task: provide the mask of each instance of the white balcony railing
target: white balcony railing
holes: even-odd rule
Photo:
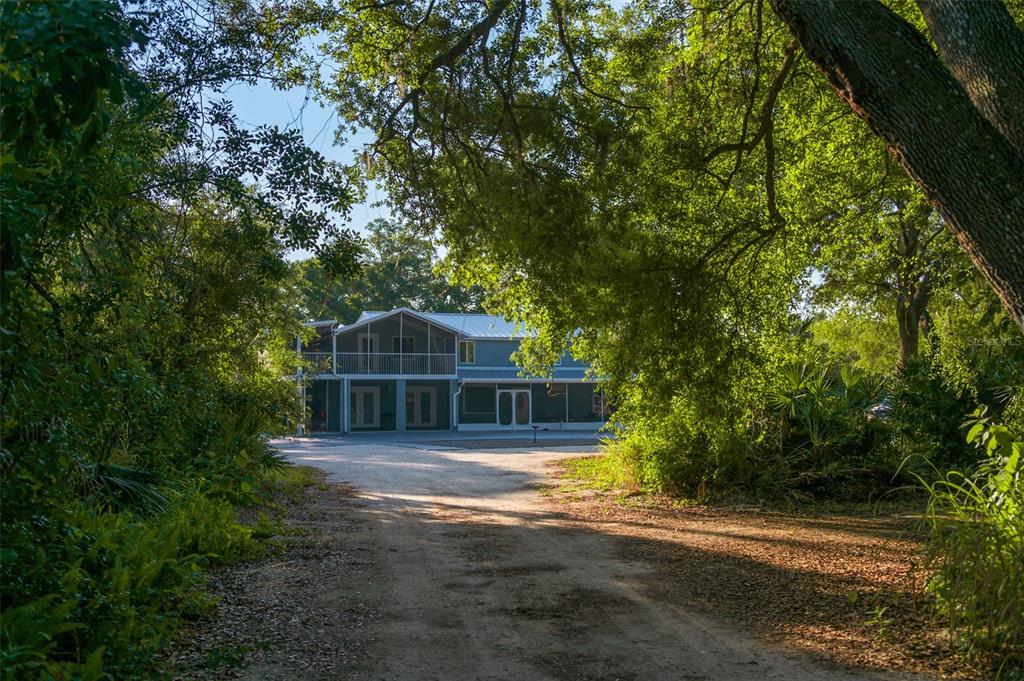
[[[332,373],[331,352],[303,352],[302,357],[308,364],[307,372],[314,374]]]
[[[334,371],[338,374],[371,375],[452,375],[456,373],[456,358],[454,354],[398,353],[352,353],[338,352],[336,356]],[[319,353],[305,352],[302,356],[315,367],[316,373],[330,373],[332,369],[330,359],[331,353]]]
[[[399,375],[407,374],[420,375],[438,374],[443,375],[455,374],[455,354],[395,353],[337,353],[337,374]]]

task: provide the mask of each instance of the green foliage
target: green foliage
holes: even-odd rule
[[[440,270],[435,246],[410,226],[382,220],[374,220],[368,224],[361,270],[353,278],[342,280],[328,276],[318,259],[296,262],[292,266],[296,279],[299,316],[304,319],[335,319],[351,323],[363,310],[391,310],[402,306],[423,311],[480,311],[481,292],[478,287],[464,287],[451,282]]]
[[[613,449],[602,455],[563,459],[558,464],[564,466],[568,477],[587,481],[588,485],[604,490],[618,490],[636,486],[634,481],[629,474],[629,468],[617,459],[617,450]]]
[[[296,405],[284,348],[298,328],[292,316],[286,248],[309,248],[332,274],[344,276],[354,271],[359,242],[337,224],[359,189],[351,174],[303,145],[298,131],[242,127],[220,95],[236,75],[266,76],[267,55],[256,35],[266,16],[239,3],[227,16],[200,16],[222,8],[217,2],[192,8],[172,0],[143,3],[86,0],[0,3],[3,59],[0,65],[0,410],[0,536],[1,667],[6,678],[152,678],[157,652],[182,618],[201,616],[211,607],[200,589],[204,567],[258,554],[258,538],[274,531],[268,519],[251,528],[238,523],[234,507],[259,501],[266,476],[283,464],[266,446],[265,435],[286,428]],[[282,21],[279,37],[297,36],[295,26]]]
[[[774,386],[765,392],[761,405],[750,404],[745,411],[716,418],[696,415],[684,400],[678,400],[672,409],[655,416],[642,414],[643,403],[626,405],[626,420],[638,426],[628,428],[613,449],[646,488],[699,497],[739,494],[762,498],[804,497],[808,495],[853,500],[868,498],[892,487],[902,461],[887,449],[891,425],[877,414],[885,406],[886,394],[882,379],[847,363],[831,363],[822,359],[812,364],[788,365],[772,377]]]
[[[898,343],[896,323],[892,315],[853,305],[843,305],[831,310],[813,321],[810,329],[816,344],[824,346],[831,355],[850,361],[859,368],[876,375],[886,375],[891,373],[898,364]]]
[[[928,566],[935,572],[928,586],[935,596],[939,614],[947,621],[969,653],[994,658],[1001,673],[1024,668],[1024,544],[1024,442],[1006,427],[992,423],[983,408],[965,423],[968,441],[982,451],[982,461],[974,470],[950,472],[937,481],[926,486],[931,495],[927,518],[931,528],[931,541]]]

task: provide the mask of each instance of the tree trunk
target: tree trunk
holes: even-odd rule
[[[902,292],[897,295],[896,302],[896,319],[898,327],[899,353],[897,368],[902,369],[918,353],[922,326],[929,317],[927,310],[927,305],[929,298],[927,286],[923,285],[910,295]]]
[[[917,0],[944,65],[961,85],[977,109],[1014,147],[1018,155],[1024,156],[1024,37],[1002,2],[966,2],[962,0]]]
[[[812,61],[824,72],[833,88],[887,145],[932,203],[943,213],[948,226],[1019,326],[1024,327],[1024,159],[978,109],[940,60],[922,34],[877,1],[842,2],[835,0],[770,0],[775,11],[795,35]],[[961,12],[985,3],[962,3]]]

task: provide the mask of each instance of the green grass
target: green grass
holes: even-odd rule
[[[629,489],[636,490],[636,485],[626,469],[614,454],[603,453],[598,455],[566,459],[560,462],[565,468],[564,478],[578,481],[588,488],[608,492]]]
[[[565,498],[578,500],[586,491],[596,491],[615,495],[617,503],[634,508],[681,507],[704,504],[710,501],[669,494],[661,494],[643,487],[634,477],[628,464],[615,448],[599,454],[562,460],[564,484],[556,491]],[[898,516],[921,517],[927,500],[917,488],[908,490],[897,490],[877,500],[858,502],[811,498],[801,500],[752,498],[742,494],[723,495],[716,498],[712,504],[737,509],[754,509],[810,516],[825,516],[838,515],[859,517]]]
[[[295,501],[302,496],[307,489],[314,486],[321,490],[326,489],[323,472],[316,468],[289,464],[281,469],[268,473],[263,482],[264,490],[274,496],[279,496],[291,501]]]

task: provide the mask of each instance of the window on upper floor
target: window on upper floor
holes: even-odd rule
[[[459,341],[458,360],[460,364],[475,364],[475,341]]]
[[[395,336],[393,339],[393,353],[402,353],[411,354],[415,353],[415,338],[412,336]]]

